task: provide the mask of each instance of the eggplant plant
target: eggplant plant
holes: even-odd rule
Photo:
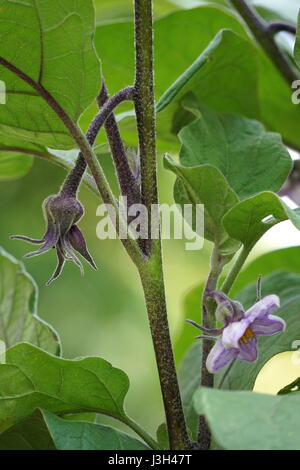
[[[291,151],[300,152],[300,29],[296,1],[277,9],[241,0],[183,2],[176,0],[124,0],[114,7],[104,0],[0,0],[0,179],[3,196],[9,182],[27,175],[35,159],[44,160],[44,183],[49,163],[60,166],[67,174],[54,194],[48,194],[35,218],[45,218],[45,234],[35,234],[28,217],[25,234],[11,234],[11,240],[1,239],[0,264],[0,449],[69,450],[166,450],[191,451],[211,450],[300,449],[298,413],[300,409],[299,387],[287,383],[279,395],[253,393],[254,382],[265,364],[277,354],[295,349],[300,338],[300,247],[271,251],[244,267],[260,238],[275,225],[288,220],[300,231],[298,160],[291,159]],[[157,423],[157,435],[134,420],[127,412],[124,404],[130,383],[126,373],[99,356],[65,359],[57,331],[38,316],[37,285],[29,274],[32,258],[55,249],[57,265],[39,289],[52,289],[58,281],[63,286],[68,274],[62,270],[69,260],[82,272],[90,264],[97,284],[97,260],[80,225],[87,211],[78,194],[82,185],[87,187],[109,217],[105,221],[137,270],[144,295],[164,412],[164,423]],[[208,277],[187,294],[182,318],[185,345],[179,366],[174,361],[175,347],[170,334],[164,272],[162,206],[158,188],[158,173],[174,178],[174,203],[184,222],[200,244],[185,249],[198,250],[205,238],[211,254]],[[24,241],[37,246],[26,255],[26,267],[10,253]],[[109,153],[117,184],[113,185],[103,162],[103,153]],[[102,424],[103,415],[113,418],[115,425]],[[4,207],[5,227],[10,227],[10,214]],[[118,338],[112,329],[111,337],[117,348]],[[60,304],[53,289],[53,304]],[[29,205],[23,193],[22,203]]]

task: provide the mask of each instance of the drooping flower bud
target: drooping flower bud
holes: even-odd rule
[[[52,276],[46,285],[48,285],[60,275],[66,260],[71,260],[78,266],[83,274],[83,267],[81,262],[74,252],[74,250],[87,260],[92,267],[97,269],[93,260],[87,249],[85,240],[80,230],[76,224],[80,220],[84,213],[83,207],[75,196],[71,196],[60,193],[56,195],[49,196],[43,203],[43,211],[47,226],[44,237],[40,240],[36,240],[25,236],[19,235],[12,236],[11,238],[26,241],[35,244],[42,244],[41,249],[28,253],[25,257],[31,257],[39,255],[46,252],[55,247],[57,255],[58,263],[56,268]]]

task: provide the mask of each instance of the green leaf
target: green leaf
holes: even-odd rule
[[[197,430],[199,417],[194,408],[193,403],[193,397],[195,392],[199,386],[200,381],[201,361],[201,345],[198,339],[197,343],[192,345],[184,357],[181,363],[178,376],[182,400],[186,421],[189,428],[194,439],[197,439]]]
[[[67,360],[55,357],[27,343],[21,343],[9,349],[6,354],[6,364],[0,364],[0,432],[6,430],[31,413],[37,408],[43,408],[54,413],[62,414],[84,412],[96,412],[109,415],[127,423],[127,418],[123,407],[124,399],[129,387],[129,381],[127,375],[122,371],[112,367],[110,363],[98,357],[91,357],[78,360]]]
[[[157,441],[159,444],[160,449],[164,450],[168,450],[170,449],[168,433],[167,427],[166,423],[162,423],[158,428],[156,432],[157,440]]]
[[[154,25],[155,56],[156,98],[161,97],[177,78],[187,70],[218,32],[223,28],[232,29],[246,38],[246,32],[237,18],[221,7],[211,6],[204,6],[196,9],[175,12],[156,21]],[[251,52],[255,50],[252,44],[228,31],[220,36],[221,47],[208,60],[203,56],[204,62],[208,68],[200,72],[198,79],[199,88],[192,90],[197,94],[199,89],[200,99],[209,106],[216,105],[218,109],[241,113],[245,113],[251,117],[256,117],[258,113],[258,98],[255,92],[257,85],[257,77],[251,73],[256,67],[256,59]],[[134,81],[133,24],[130,20],[111,24],[99,25],[96,30],[95,44],[100,56],[110,93],[114,93]],[[158,116],[158,146],[160,150],[169,150],[178,148],[177,139],[174,133],[170,133],[170,124],[173,119],[173,108]],[[122,133],[128,145],[136,145],[134,120],[126,118],[122,123]],[[129,115],[124,112],[133,107],[126,104],[120,107],[120,119]],[[211,91],[213,81],[207,77],[214,72],[218,74],[218,86],[215,82]],[[90,110],[83,118],[82,125],[86,127],[91,114]],[[107,41],[107,37],[113,37],[114,41]],[[178,106],[177,102],[173,107],[177,112]],[[203,65],[199,57],[199,67]],[[223,93],[226,86],[227,92]],[[93,113],[97,110],[94,106]]]
[[[233,392],[203,388],[197,391],[194,397],[195,410],[200,414],[205,414],[213,434],[214,438],[221,447],[227,450],[300,450],[299,436],[300,430],[300,422],[298,416],[300,405],[300,395],[296,394],[292,396],[274,396],[249,392]]]
[[[273,272],[284,270],[300,274],[300,265],[299,261],[300,257],[300,247],[290,247],[281,249],[266,253],[260,256],[250,263],[240,274],[231,291],[233,296],[246,286],[251,283],[256,281],[259,274],[265,276]]]
[[[47,411],[43,411],[44,418],[48,427],[49,431],[58,450],[150,450],[150,448],[140,441],[122,432],[107,426],[85,422],[71,422],[63,419]]]
[[[240,20],[228,10],[216,5],[205,5],[198,8],[175,12],[155,22],[155,56],[156,98],[170,96],[169,91],[174,91],[179,83],[184,86],[182,90],[183,95],[188,91],[195,93],[200,101],[206,105],[219,111],[226,111],[244,115],[262,122],[267,129],[281,133],[283,140],[300,149],[300,135],[298,131],[298,124],[300,117],[300,107],[293,104],[291,100],[291,89],[265,54],[257,45]],[[102,25],[97,27],[95,43],[101,57],[104,72],[110,92],[114,93],[134,80],[133,23],[128,21]],[[174,94],[167,108],[158,115],[158,144],[160,150],[177,150],[178,146],[173,131],[178,132],[181,122],[186,123],[186,111],[183,119],[178,96]],[[124,138],[128,144],[135,145],[134,128],[132,120],[126,118],[122,124]],[[120,118],[123,110],[127,111],[131,106],[122,106]],[[235,32],[226,31],[219,33],[224,28]],[[289,11],[286,4],[283,11]],[[109,36],[114,41],[106,41]],[[270,83],[272,83],[272,93],[270,93]],[[159,100],[159,109],[163,101]],[[188,81],[182,80],[185,75]],[[214,39],[217,33],[219,38]],[[217,77],[216,81],[210,78]],[[272,5],[277,10],[277,5]]]
[[[229,238],[222,224],[222,218],[228,211],[232,207],[239,201],[234,191],[229,186],[225,178],[219,170],[213,166],[208,164],[192,167],[188,167],[175,163],[169,156],[165,156],[164,161],[165,168],[171,170],[178,178],[174,190],[174,196],[176,203],[183,204],[191,204],[194,206],[197,204],[204,204],[205,232],[205,238],[215,242],[219,247],[220,252],[227,255],[235,252],[241,246],[237,242]]]
[[[260,337],[258,343],[258,349],[259,353],[257,362],[252,363],[248,363],[236,360],[230,368],[229,373],[227,368],[222,369],[216,376],[216,384],[223,382],[222,388],[238,390],[252,390],[257,376],[264,364],[275,355],[282,352],[291,350],[293,342],[299,339],[300,282],[300,275],[279,271],[263,279],[262,284],[262,296],[273,294],[279,295],[280,301],[280,307],[273,313],[283,318],[286,323],[286,330],[276,335]],[[256,284],[254,283],[245,288],[235,296],[243,305],[245,310],[255,303],[256,299]]]
[[[96,18],[99,23],[114,21],[126,18],[133,17],[133,10],[131,1],[125,0],[94,0],[95,5],[96,9]],[[172,0],[159,0],[155,1],[153,7],[155,16],[159,16],[164,15],[180,6],[177,6],[177,1],[173,2]]]
[[[185,320],[189,319],[194,321],[198,323],[201,322],[201,305],[202,291],[203,293],[204,283],[198,284],[187,292],[184,297],[182,301],[182,318]],[[180,364],[182,360],[194,339],[195,335],[195,328],[189,324],[185,323],[180,335],[175,342],[174,351],[176,362]]]
[[[300,391],[300,378],[295,379],[293,382],[281,389],[278,393],[278,395],[284,395]]]
[[[0,339],[4,341],[7,348],[24,341],[29,342],[44,349],[53,354],[59,354],[60,350],[60,342],[57,333],[44,321],[39,318],[37,314],[37,300],[38,290],[34,281],[25,270],[23,264],[16,260],[10,255],[0,248],[0,283],[1,301],[0,312],[1,316],[0,327]]]
[[[31,168],[33,161],[33,156],[41,158],[48,158],[49,154],[47,150],[44,146],[34,143],[19,140],[15,137],[11,137],[7,136],[7,133],[1,134],[1,125],[0,127],[0,181],[7,181],[25,176]]]
[[[61,0],[42,1],[30,0],[14,2],[7,0],[0,0],[1,17],[0,36],[0,56],[18,70],[13,72],[2,63],[0,70],[0,79],[6,83],[7,103],[1,107],[0,125],[2,129],[10,134],[55,148],[70,148],[75,145],[66,127],[44,100],[39,92],[19,77],[23,73],[52,96],[73,122],[77,122],[81,114],[97,95],[100,87],[100,65],[93,48],[91,38],[94,31],[94,8],[91,0],[80,2],[73,0],[65,0],[62,5]]]
[[[298,209],[292,210],[286,206],[276,194],[266,191],[256,195],[238,203],[224,216],[223,223],[226,230],[231,237],[242,242],[248,252],[264,234],[272,227],[278,223],[288,219],[294,224],[296,228],[300,229],[300,214]]]
[[[209,107],[223,112],[227,111],[248,116],[253,118],[259,116],[258,87],[257,75],[253,72],[257,66],[257,54],[252,44],[232,31],[228,30],[221,30],[199,56],[174,82],[163,94],[157,103],[159,136],[164,133],[176,135],[180,129],[194,118],[182,109],[184,100],[192,93],[195,97],[195,105],[199,101]],[[211,80],[211,76],[218,76],[218,81]]]
[[[22,420],[14,426],[0,434],[0,450],[55,450],[56,448],[47,426],[45,422],[44,417],[40,410],[35,410],[33,413]]]
[[[298,18],[298,22],[296,38],[295,47],[294,52],[295,60],[300,70],[300,9],[299,11]]]
[[[267,190],[277,192],[285,181],[292,167],[292,160],[281,139],[280,135],[264,131],[264,127],[257,121],[248,119],[238,115],[226,113],[219,113],[201,106],[197,106],[197,102],[193,101],[189,106],[195,106],[196,112],[200,113],[200,117],[180,131],[179,138],[182,144],[180,152],[180,162],[186,166],[194,166],[208,163],[218,168],[225,177],[231,187],[241,199],[262,191]]]

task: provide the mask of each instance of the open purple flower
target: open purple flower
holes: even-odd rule
[[[190,322],[206,333],[209,340],[212,337],[217,340],[207,357],[206,366],[209,372],[214,373],[229,363],[232,359],[236,359],[248,362],[255,362],[258,356],[257,345],[257,336],[272,335],[285,330],[285,321],[272,313],[279,305],[279,298],[275,295],[268,295],[256,303],[246,311],[244,311],[241,304],[230,300],[226,295],[221,292],[215,291],[210,294],[217,303],[217,308],[216,312],[217,318],[222,319],[224,325],[222,328],[213,330],[205,328],[192,322]],[[205,336],[200,338],[206,338]]]
[[[44,237],[39,240],[33,239],[25,236],[15,235],[10,238],[23,240],[35,244],[43,244],[39,250],[29,253],[24,257],[31,257],[39,255],[46,252],[55,247],[58,261],[57,266],[52,276],[46,284],[47,286],[60,275],[66,260],[71,260],[78,266],[83,274],[83,267],[81,262],[75,254],[74,250],[77,252],[91,264],[93,268],[97,269],[93,260],[87,249],[85,240],[80,230],[76,224],[84,214],[84,210],[81,204],[76,197],[67,196],[62,194],[50,196],[44,201],[43,207],[44,215],[46,221],[47,227]]]

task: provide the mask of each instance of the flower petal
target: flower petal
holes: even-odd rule
[[[210,352],[207,358],[206,362],[206,366],[207,370],[211,373],[216,373],[220,369],[226,365],[233,359],[238,356],[239,350],[234,348],[224,348],[224,347],[220,338],[213,347]]]
[[[44,243],[44,239],[39,240],[30,238],[30,237],[19,235],[14,235],[9,237],[11,238],[9,239],[16,239],[28,242],[34,244],[40,244]]]
[[[237,359],[248,362],[255,362],[257,359],[258,354],[257,349],[257,341],[255,337],[253,338],[247,338],[247,343],[241,342],[241,344],[239,344],[239,352],[237,356]]]
[[[222,341],[225,348],[239,348],[239,341],[240,339],[244,334],[250,323],[250,321],[246,318],[244,318],[244,319],[230,323],[225,327],[222,336]]]
[[[286,327],[285,321],[281,318],[277,316],[273,315],[266,315],[264,316],[256,319],[251,325],[251,329],[256,336],[272,335],[285,330],[285,325]]]
[[[268,315],[272,313],[275,309],[279,307],[280,303],[279,297],[276,295],[268,295],[256,303],[250,308],[245,312],[245,318],[249,319],[251,323],[257,318],[260,318],[266,315]]]
[[[65,257],[74,262],[80,269],[81,275],[85,274],[84,273],[83,265],[76,255],[73,253],[72,248],[68,239],[68,236],[66,235],[60,239],[61,241],[61,245],[62,251]]]
[[[56,249],[57,256],[58,262],[56,268],[53,274],[49,280],[47,281],[46,286],[49,286],[54,280],[58,278],[61,273],[65,263],[65,258],[61,250],[57,244]]]
[[[85,240],[83,235],[80,229],[75,225],[73,225],[70,230],[68,234],[68,238],[70,242],[72,247],[84,258],[85,258],[92,267],[97,270],[97,267],[94,262],[87,248]]]

